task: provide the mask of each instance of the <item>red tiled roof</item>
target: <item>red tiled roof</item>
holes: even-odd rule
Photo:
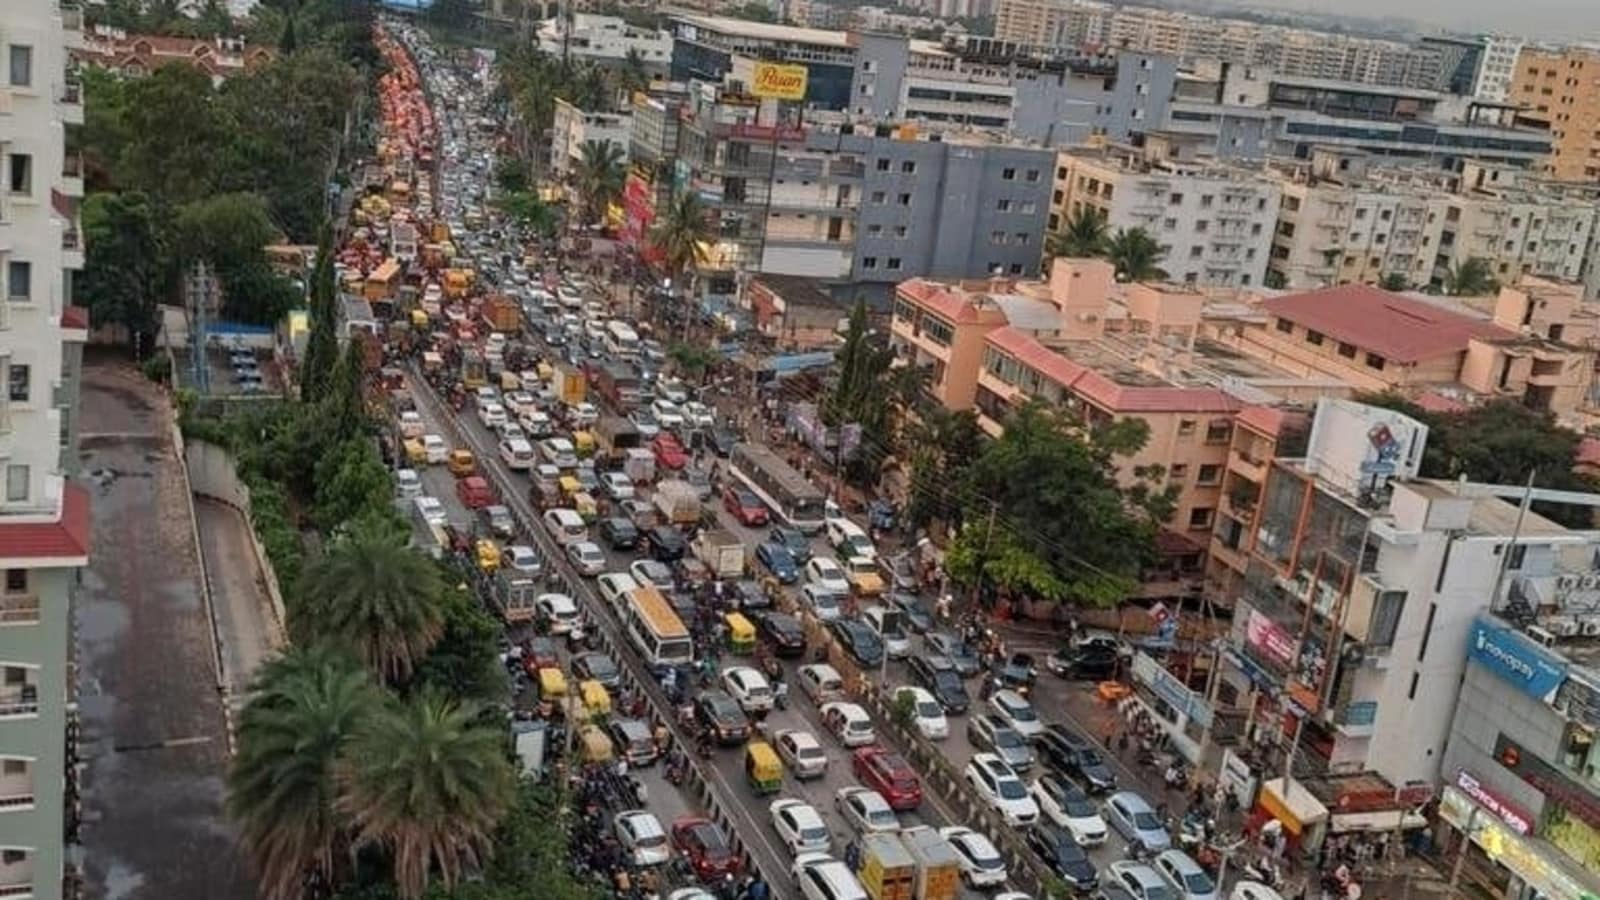
[[[917,304],[955,324],[977,323],[981,320],[980,312],[964,292],[953,290],[942,284],[920,278],[901,283],[898,287],[898,292]]]
[[[1586,436],[1580,440],[1575,455],[1575,462],[1581,465],[1593,466],[1600,465],[1600,438]]]
[[[1029,334],[1008,326],[997,329],[986,336],[986,341],[1071,392],[1113,413],[1170,412],[1234,412],[1243,407],[1243,402],[1219,389],[1171,386],[1134,386],[1121,384],[1094,370],[1090,369],[1043,345]]]
[[[1425,391],[1414,398],[1417,405],[1428,412],[1439,413],[1458,413],[1469,409],[1466,404],[1433,391]]]
[[[73,305],[64,308],[60,317],[60,324],[62,328],[71,329],[85,330],[89,327],[90,319],[89,312],[86,307]]]
[[[0,562],[11,560],[60,559],[68,566],[70,560],[86,560],[90,545],[90,527],[88,493],[83,487],[69,482],[65,486],[60,519],[52,522],[22,523],[0,523]]]
[[[1487,321],[1448,311],[1429,303],[1357,283],[1283,296],[1265,301],[1262,305],[1270,314],[1400,363],[1413,363],[1464,350],[1473,337],[1514,338],[1513,334]]]

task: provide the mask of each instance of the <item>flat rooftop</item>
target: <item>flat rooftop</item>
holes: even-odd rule
[[[670,18],[713,32],[755,40],[809,44],[843,49],[853,46],[846,32],[757,22],[728,17],[710,16],[684,12],[672,12]]]

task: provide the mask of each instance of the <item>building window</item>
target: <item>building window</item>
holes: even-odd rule
[[[1176,229],[1177,225],[1177,218],[1169,217],[1163,220],[1163,230],[1172,231]]]
[[[1197,484],[1202,485],[1214,485],[1220,482],[1221,472],[1221,466],[1214,464],[1206,464],[1200,466],[1197,479]]]
[[[894,237],[898,239],[903,239],[907,237],[908,231],[907,226],[903,225],[895,225],[893,231]]]
[[[1041,177],[1041,172],[1037,169],[1027,169],[1025,175],[1025,181],[1032,183],[1037,183]]]
[[[868,236],[877,236],[882,233],[883,227],[881,224],[869,224],[866,229]]]
[[[953,340],[954,328],[943,320],[933,316],[927,316],[923,318],[922,329],[923,333],[933,342],[942,346],[950,346]]]
[[[870,197],[870,202],[875,205],[883,205],[886,201],[886,193],[883,191],[873,191]]]
[[[1351,359],[1355,358],[1358,349],[1353,345],[1341,341],[1338,346],[1338,354],[1343,357]]]
[[[1031,215],[1036,213],[1037,209],[1037,205],[1036,201],[1029,200],[1020,202],[1019,213],[1026,215]]]
[[[905,207],[911,206],[912,196],[910,193],[900,193],[897,199],[898,205]]]
[[[1182,204],[1184,196],[1182,193],[1174,192],[1169,195],[1169,204],[1174,206]]]
[[[1282,333],[1292,333],[1294,325],[1291,321],[1280,318],[1275,320],[1275,326],[1276,330]]]
[[[9,49],[10,73],[10,85],[17,87],[24,87],[31,86],[32,80],[32,46],[12,44]]]
[[[1522,569],[1527,555],[1527,545],[1517,544],[1511,547],[1510,555],[1507,563],[1508,569],[1513,571]]]
[[[1021,246],[1026,246],[1030,243],[1031,235],[1025,232],[1018,232],[1014,234],[1014,243]]]
[[[28,589],[28,570],[21,568],[12,568],[5,571],[4,585],[5,593],[12,594],[26,593]]]
[[[9,155],[9,189],[12,194],[31,195],[31,158],[29,154],[14,153]]]
[[[899,271],[902,267],[902,259],[898,257],[889,257],[887,260],[886,268],[891,271]]]
[[[1306,343],[1321,346],[1324,342],[1324,335],[1320,332],[1308,329],[1305,336]]]
[[[997,200],[996,209],[1000,212],[1010,212],[1012,205],[1012,201],[1008,198],[1002,198]]]
[[[1365,364],[1369,367],[1375,370],[1381,371],[1385,368],[1386,362],[1385,358],[1379,355],[1370,352],[1365,355]]]
[[[878,262],[878,258],[874,256],[870,256],[862,258],[862,268],[865,270],[872,270],[877,268]]]
[[[6,471],[6,501],[13,503],[27,502],[29,496],[30,466],[21,464],[8,465]]]
[[[1002,170],[1001,176],[1004,181],[1014,181],[1016,177],[1016,168],[1008,167]]]
[[[992,244],[1004,244],[1006,233],[1002,230],[996,230],[991,231],[990,240]]]
[[[18,403],[28,403],[30,396],[31,369],[28,365],[23,364],[19,365],[10,365],[8,375],[8,396],[10,401]]]
[[[1194,246],[1190,248],[1189,254],[1189,258],[1193,260],[1200,259],[1203,253],[1203,248],[1200,246]]]
[[[1168,478],[1169,482],[1182,482],[1187,479],[1188,465],[1181,463],[1175,463],[1169,468]]]
[[[880,172],[886,172],[890,171],[891,165],[891,161],[887,158],[878,158],[876,161],[876,170]]]
[[[1211,208],[1214,199],[1213,195],[1203,194],[1200,198],[1200,207],[1203,209],[1207,209]]]
[[[27,261],[13,260],[8,263],[7,270],[7,293],[10,300],[14,302],[28,302],[32,299],[31,290],[31,263]]]
[[[1191,510],[1189,521],[1189,527],[1192,529],[1203,529],[1211,527],[1214,515],[1214,510],[1210,508],[1196,508]]]
[[[1232,422],[1227,419],[1216,419],[1209,422],[1206,437],[1206,444],[1220,444],[1228,442],[1232,434]]]
[[[1195,420],[1184,419],[1179,422],[1178,434],[1181,436],[1191,436],[1195,433],[1197,425]]]
[[[916,165],[915,161],[906,160],[908,161],[902,161],[900,165],[900,172],[903,174],[914,174],[916,171]]]

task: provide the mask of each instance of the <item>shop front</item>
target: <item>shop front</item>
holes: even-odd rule
[[[1265,781],[1257,794],[1257,805],[1252,815],[1251,826],[1257,830],[1268,821],[1274,820],[1281,824],[1292,848],[1306,854],[1314,854],[1326,836],[1330,815],[1328,808],[1299,781],[1280,777]]]
[[[1146,711],[1169,738],[1173,748],[1192,765],[1200,762],[1205,733],[1212,725],[1212,710],[1202,695],[1187,686],[1153,657],[1141,650],[1135,653],[1130,668],[1135,691],[1130,699]]]
[[[1480,783],[1471,772],[1458,771],[1454,784],[1446,784],[1440,796],[1439,816],[1455,833],[1457,860],[1462,879],[1474,881],[1506,900],[1600,900],[1600,874],[1587,872],[1570,860],[1560,849],[1533,834],[1533,818]],[[1459,843],[1462,834],[1468,839],[1465,845]]]

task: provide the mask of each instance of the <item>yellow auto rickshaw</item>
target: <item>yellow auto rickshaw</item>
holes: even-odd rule
[[[586,523],[591,524],[598,519],[598,504],[594,497],[586,491],[579,491],[571,497],[573,508]]]
[[[510,370],[505,370],[500,373],[499,378],[499,386],[502,392],[513,392],[521,390],[523,387],[520,377],[514,372]]]
[[[746,746],[745,759],[745,771],[750,788],[758,795],[774,794],[782,790],[783,774],[782,762],[770,746],[763,741],[752,741]]]
[[[571,437],[576,456],[583,460],[594,455],[597,440],[592,432],[585,430],[572,431]]]
[[[588,724],[580,727],[577,733],[578,741],[581,748],[582,761],[588,763],[610,763],[614,757],[614,747],[612,741],[600,726]]]
[[[501,559],[501,551],[497,544],[489,539],[481,538],[476,541],[475,550],[475,555],[478,567],[484,574],[492,574],[500,567]]]
[[[552,379],[555,371],[552,365],[548,362],[544,361],[540,361],[537,365],[536,370],[541,381],[548,384]]]
[[[565,697],[567,693],[567,685],[565,676],[560,669],[552,667],[545,667],[538,670],[538,677],[541,699],[548,701]]]
[[[571,502],[575,496],[583,491],[582,483],[574,476],[568,475],[564,475],[559,477],[557,482],[561,491],[562,496],[566,501]]]
[[[724,616],[724,621],[728,629],[727,643],[729,652],[738,655],[749,655],[754,652],[756,643],[756,635],[754,625],[740,612],[729,612]]]
[[[423,441],[419,438],[407,438],[403,442],[405,456],[408,462],[415,465],[427,465],[427,453]]]
[[[447,459],[447,467],[451,474],[459,478],[463,478],[474,474],[476,470],[475,457],[470,450],[460,448],[451,450]]]
[[[421,309],[413,309],[410,314],[411,327],[416,331],[421,332],[425,332],[429,330],[430,326],[430,321],[428,313]]]
[[[579,692],[583,713],[588,719],[592,721],[611,714],[612,708],[611,696],[605,687],[598,681],[591,679],[580,682]]]

